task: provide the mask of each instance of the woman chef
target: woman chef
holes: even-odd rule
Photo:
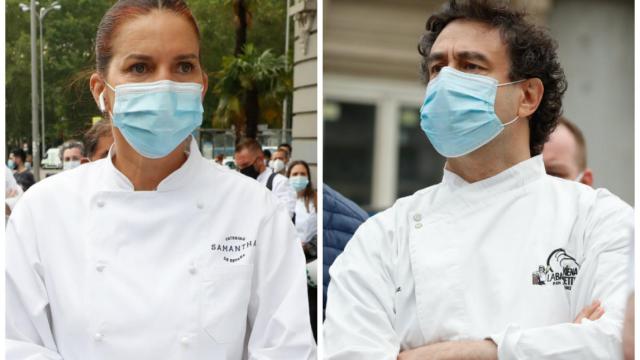
[[[287,212],[263,186],[242,175],[211,164],[203,158],[190,134],[202,123],[202,100],[207,88],[207,77],[200,66],[199,30],[190,11],[182,0],[119,0],[106,14],[99,25],[96,41],[97,72],[90,79],[91,91],[105,114],[111,118],[115,142],[107,158],[46,179],[26,194],[14,211],[7,228],[7,359],[304,359],[315,358],[305,291],[304,258]]]

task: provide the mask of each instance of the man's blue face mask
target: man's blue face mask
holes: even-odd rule
[[[495,113],[495,100],[497,87],[509,85],[525,81],[521,80],[500,84],[493,78],[485,76],[465,73],[449,67],[444,67],[435,79],[428,84],[425,99],[421,109],[421,127],[436,150],[442,155],[448,158],[459,157],[468,154],[490,142],[508,125],[516,121],[518,117],[504,124],[500,120]]]
[[[141,155],[148,158],[161,158],[166,156],[170,153],[196,129],[202,124],[203,107],[201,99],[203,86],[197,83],[183,83],[164,80],[158,82],[148,83],[134,83],[119,85],[114,88],[107,84],[115,93],[115,104],[111,115],[114,126],[118,128],[128,143]],[[105,112],[104,91],[100,96],[100,109]]]

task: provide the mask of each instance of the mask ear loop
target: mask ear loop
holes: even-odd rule
[[[510,85],[515,84],[526,81],[528,79],[520,79],[522,80],[518,80],[510,82],[499,84],[496,85],[496,87],[498,87]],[[503,124],[503,127],[505,127],[512,124],[518,120],[520,116],[516,116],[514,119],[508,122]]]
[[[99,110],[104,113],[105,111],[106,113],[106,106],[104,98],[105,89],[100,93],[99,98]],[[109,87],[115,94],[115,89],[109,84],[105,81],[104,81],[107,87]],[[109,115],[112,119],[113,117],[111,110],[110,112],[109,110]]]

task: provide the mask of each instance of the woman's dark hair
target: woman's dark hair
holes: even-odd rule
[[[532,155],[538,155],[542,150],[544,144],[555,127],[562,112],[562,97],[567,87],[567,83],[564,72],[559,63],[556,52],[558,46],[545,30],[530,23],[525,19],[526,13],[511,9],[506,5],[490,0],[469,0],[463,2],[452,0],[439,12],[434,14],[427,20],[426,31],[422,36],[418,45],[418,51],[422,55],[421,72],[424,83],[428,82],[429,73],[426,62],[436,38],[447,25],[453,21],[461,19],[481,22],[499,30],[501,37],[507,48],[507,52],[510,57],[510,71],[509,76],[512,81],[531,78],[538,78],[542,81],[544,88],[544,93],[540,104],[535,112],[529,117],[530,139],[530,150]]]
[[[296,160],[289,163],[287,171],[287,177],[289,178],[291,174],[292,170],[295,166],[300,165],[304,166],[307,172],[307,176],[309,181],[305,189],[304,190],[303,194],[305,205],[306,210],[309,211],[309,202],[313,201],[314,208],[317,212],[317,193],[314,189],[312,184],[310,168],[307,162],[300,160]]]
[[[153,10],[168,10],[185,17],[193,26],[196,36],[200,41],[200,32],[196,21],[184,0],[120,0],[111,7],[103,17],[98,27],[96,38],[96,44],[95,48],[96,56],[96,69],[101,75],[106,75],[109,64],[113,54],[112,49],[112,44],[113,36],[121,24],[127,20],[149,13]]]

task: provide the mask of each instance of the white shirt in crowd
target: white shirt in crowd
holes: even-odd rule
[[[273,194],[280,200],[289,212],[290,217],[293,217],[295,210],[296,197],[296,192],[290,185],[287,177],[279,174],[277,174],[273,180],[272,189]],[[266,169],[258,176],[256,180],[266,187],[269,178],[273,171],[270,167],[266,167]]]
[[[480,340],[490,337],[498,344],[498,359],[621,359],[621,329],[627,291],[627,266],[634,228],[632,208],[608,191],[546,175],[541,155],[536,156],[488,179],[470,184],[446,169],[442,182],[399,200],[389,209],[376,215],[361,226],[330,270],[331,279],[324,326],[325,358],[335,360],[381,359],[395,360],[399,352],[437,342],[459,340]],[[572,323],[579,312],[598,298],[606,313],[596,321],[583,320],[581,324]]]
[[[127,178],[115,168],[109,157],[48,178],[32,187],[17,205],[9,221],[7,232],[6,257],[7,264],[6,359],[122,360],[163,359],[315,359],[315,347],[310,328],[307,301],[304,256],[287,212],[269,191],[243,175],[209,163],[202,157],[193,140],[189,157],[185,164],[161,182],[156,191],[135,191]]]
[[[297,198],[295,206],[295,227],[299,238],[301,242],[306,243],[310,241],[317,232],[317,217],[316,210],[313,204],[313,201],[309,201],[309,210],[307,211],[304,198]]]

